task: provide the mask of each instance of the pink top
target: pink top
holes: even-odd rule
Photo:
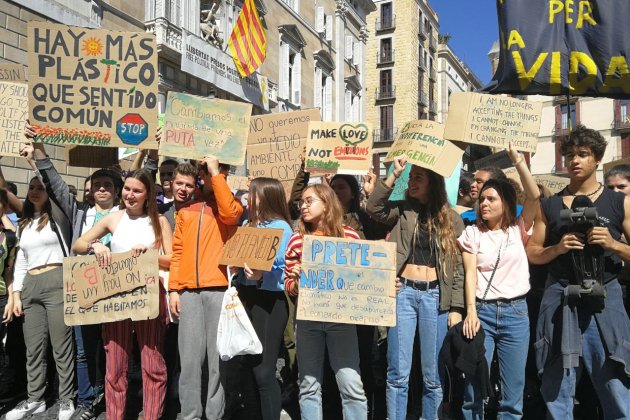
[[[507,231],[499,230],[491,231],[479,229],[476,225],[467,227],[458,239],[458,244],[461,250],[477,256],[477,288],[476,295],[480,300],[485,292],[497,259],[499,249],[501,249],[500,261],[485,300],[504,298],[509,299],[524,295],[530,290],[530,281],[528,261],[524,246],[527,242],[532,233],[533,227],[526,231],[523,225],[523,219],[519,217],[516,225],[510,226]]]

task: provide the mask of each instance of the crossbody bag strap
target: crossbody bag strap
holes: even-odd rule
[[[507,243],[509,239],[509,230],[499,247],[497,259],[494,266],[491,276],[489,280],[481,301],[485,301],[488,293],[491,286],[492,281],[494,277],[500,261],[501,255],[501,249],[503,246],[503,241],[507,242],[506,243],[506,247],[507,247]]]
[[[54,220],[51,215],[49,218],[49,221],[51,225],[51,228],[55,233],[57,237],[63,253],[64,257],[68,256],[62,239],[58,228]]]

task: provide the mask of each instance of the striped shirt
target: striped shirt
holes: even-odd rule
[[[296,232],[290,237],[285,256],[285,289],[289,295],[294,296],[298,295],[297,285],[294,278],[290,276],[290,274],[295,266],[301,263],[303,242],[303,236],[299,233]],[[347,226],[343,226],[345,238],[352,239],[360,239],[359,235],[355,230]],[[311,234],[315,236],[324,236],[322,232],[318,231]]]

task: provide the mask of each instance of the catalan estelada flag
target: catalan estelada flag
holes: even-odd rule
[[[266,57],[266,37],[264,29],[258,13],[254,4],[254,0],[245,0],[241,11],[228,41],[228,45],[237,68],[240,74],[243,78],[253,73],[264,61]]]

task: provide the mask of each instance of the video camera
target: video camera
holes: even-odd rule
[[[583,250],[574,250],[570,252],[573,263],[573,268],[577,282],[569,285],[566,292],[569,297],[580,298],[585,298],[584,303],[591,307],[594,311],[601,311],[604,306],[604,300],[606,296],[606,290],[603,284],[604,264],[604,249],[598,245],[592,245],[585,242]],[[560,211],[560,220],[570,225],[568,231],[586,235],[588,231],[594,227],[602,226],[599,221],[597,208],[595,208],[591,200],[586,196],[581,195],[574,198],[571,209],[564,209]]]

